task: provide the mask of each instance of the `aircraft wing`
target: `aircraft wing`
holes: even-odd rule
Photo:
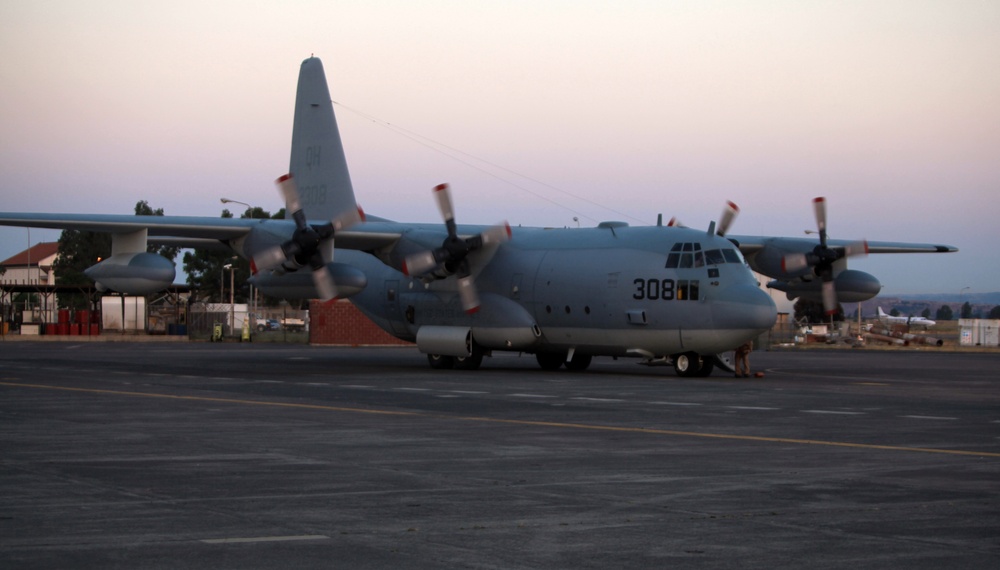
[[[0,226],[63,229],[113,233],[129,233],[147,229],[150,240],[156,243],[195,248],[212,247],[220,241],[234,240],[247,235],[256,228],[267,227],[269,233],[290,235],[296,229],[293,220],[272,219],[216,218],[193,216],[152,216],[85,214],[19,213],[0,213]],[[369,251],[392,245],[401,235],[393,223],[381,220],[371,224],[364,224],[336,234],[336,248]]]
[[[806,238],[730,236],[733,241],[737,242],[751,269],[773,279],[767,286],[787,293],[790,299],[800,297],[822,301],[827,310],[833,310],[837,302],[859,302],[875,296],[881,289],[881,285],[875,277],[863,272],[847,270],[847,257],[870,253],[945,253],[958,251],[957,247],[941,244],[878,241],[868,242],[827,239],[825,249],[818,239]]]
[[[817,246],[818,242],[815,238],[798,238],[755,236],[727,236],[737,242],[742,253],[746,256],[751,256],[764,250],[772,248],[785,253],[802,253],[811,251]],[[868,241],[868,253],[940,253],[957,252],[958,248],[949,245],[939,244],[878,241]],[[841,248],[858,242],[850,240],[830,239],[827,243],[830,248]]]
[[[124,215],[20,213],[0,213],[0,225],[7,226],[55,229],[69,229],[87,231],[114,233],[129,233],[147,229],[150,236],[166,236],[220,240],[236,239],[250,232],[253,227],[259,224],[264,220],[228,218],[191,217],[175,216],[146,216]]]

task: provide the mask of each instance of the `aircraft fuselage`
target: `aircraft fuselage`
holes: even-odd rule
[[[401,339],[417,341],[422,327],[470,329],[475,342],[484,349],[535,352],[571,351],[593,355],[661,357],[684,352],[711,354],[730,350],[773,326],[776,316],[775,304],[760,288],[731,241],[700,231],[683,228],[621,226],[579,229],[514,228],[511,240],[487,254],[473,272],[483,302],[479,311],[470,315],[463,312],[453,277],[426,281],[406,276],[391,267],[393,254],[372,255],[356,251],[336,250],[335,260],[357,267],[367,276],[367,286],[351,300],[381,328]],[[404,232],[402,240],[423,241],[422,231],[441,237],[440,226],[411,226],[413,237]],[[460,234],[482,231],[478,227],[461,227]]]

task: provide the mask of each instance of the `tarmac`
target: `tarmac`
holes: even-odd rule
[[[415,348],[329,348],[277,344],[0,342],[0,568],[477,568],[1000,568],[1000,353],[837,351],[754,352],[751,365],[765,377],[743,380],[719,373],[704,379],[679,379],[670,368],[640,367],[635,360],[596,359],[588,372],[541,371],[531,355],[496,355],[476,371],[433,371]]]

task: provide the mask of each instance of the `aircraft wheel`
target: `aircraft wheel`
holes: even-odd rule
[[[673,356],[675,370],[678,376],[685,377],[694,377],[702,367],[700,356],[696,353],[692,352],[678,354]]]
[[[432,369],[452,369],[455,365],[455,357],[432,354],[428,354],[427,357],[430,365]]]
[[[542,369],[550,371],[559,369],[566,359],[567,353],[565,352],[540,352],[536,354],[536,360]]]
[[[565,363],[567,369],[571,371],[582,371],[588,368],[592,360],[592,355],[586,354],[574,354],[573,358]]]
[[[483,360],[485,354],[483,350],[477,346],[473,346],[472,354],[465,357],[454,357],[454,368],[461,370],[475,370],[479,369]]]

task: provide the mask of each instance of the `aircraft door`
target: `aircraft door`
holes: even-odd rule
[[[398,280],[387,280],[385,282],[383,299],[385,308],[385,314],[389,321],[392,331],[397,334],[408,334],[409,332],[400,309],[399,298],[400,293]]]

